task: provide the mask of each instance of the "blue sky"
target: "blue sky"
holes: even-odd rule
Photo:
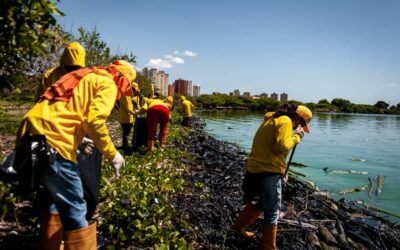
[[[116,52],[131,52],[137,56],[137,68],[156,66],[170,74],[170,83],[179,78],[192,80],[194,84],[201,86],[201,93],[221,92],[227,93],[239,88],[240,92],[248,91],[252,94],[287,92],[290,99],[306,102],[317,102],[322,99],[344,98],[354,103],[374,104],[381,99],[395,106],[400,100],[400,0],[279,0],[274,1],[206,0],[144,0],[130,1],[126,0],[110,1],[64,0],[56,6],[66,15],[56,19],[66,29],[75,33],[80,26],[89,29],[96,27],[104,41]]]

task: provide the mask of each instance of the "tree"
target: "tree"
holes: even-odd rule
[[[375,108],[380,109],[387,109],[390,105],[387,103],[383,101],[378,101],[374,106]]]
[[[143,94],[146,98],[151,92],[151,81],[146,77],[138,72],[137,71],[137,76],[135,80],[136,83],[138,83],[141,94]]]
[[[113,54],[108,46],[105,42],[101,40],[100,34],[95,26],[91,31],[86,30],[82,27],[78,29],[79,35],[77,39],[82,45],[86,51],[86,64],[88,67],[93,66],[106,66],[112,63],[115,59],[125,60],[131,63],[136,63],[136,57],[132,53],[126,54]]]
[[[10,81],[15,74],[18,68],[31,58],[44,53],[46,48],[46,41],[52,38],[52,32],[48,29],[56,24],[56,20],[54,14],[62,16],[65,15],[56,8],[56,4],[49,0],[42,0],[38,1],[32,0],[16,0],[12,1],[6,0],[0,1],[0,25],[1,29],[0,36],[0,89],[6,87],[10,88],[14,84]]]
[[[340,98],[336,98],[331,101],[331,104],[337,106],[340,111],[347,112],[349,111],[351,104],[351,102],[345,99]]]
[[[317,103],[320,104],[330,104],[330,102],[326,99],[322,99]]]

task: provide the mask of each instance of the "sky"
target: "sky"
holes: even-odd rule
[[[213,92],[228,93],[238,88],[242,93],[247,91],[254,95],[264,93],[287,93],[290,100],[305,102],[317,102],[322,99],[343,98],[357,104],[374,104],[381,99],[393,106],[400,102],[400,0],[262,0],[117,0],[112,1],[98,0],[65,0],[56,5],[65,15],[56,19],[69,32],[76,33],[79,27],[91,30],[96,27],[102,38],[115,53],[133,53],[137,58],[136,69],[155,67],[168,73],[170,82],[180,78],[192,81],[194,85],[201,85],[201,94],[209,94]]]

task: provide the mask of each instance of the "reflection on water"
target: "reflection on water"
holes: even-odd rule
[[[400,180],[400,116],[386,115],[351,114],[327,113],[319,113],[314,115],[310,125],[311,133],[307,134],[297,149],[293,161],[303,163],[309,167],[295,170],[305,173],[309,179],[317,182],[320,189],[332,191],[337,198],[362,199],[372,204],[400,214],[400,194],[398,187]],[[242,147],[249,151],[251,147],[253,136],[263,120],[263,112],[233,111],[226,112],[218,111],[197,113],[207,121],[206,129],[210,134],[218,139],[239,143]],[[365,186],[369,184],[368,177],[376,181],[378,175],[384,175],[384,183],[381,196],[368,197],[368,190],[343,196],[338,194],[342,190],[357,186]],[[344,171],[349,170],[350,174],[331,175],[322,170],[324,169]],[[368,175],[354,174],[358,172],[368,172]]]

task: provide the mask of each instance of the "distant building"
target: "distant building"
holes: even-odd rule
[[[193,88],[193,96],[199,96],[200,94],[200,86],[196,85],[194,85]]]
[[[192,83],[193,82],[189,80],[185,80],[180,78],[177,80],[175,80],[174,85],[174,92],[177,94],[189,96],[192,96],[193,90]]]
[[[287,102],[288,100],[288,94],[284,93],[283,92],[280,96],[280,101],[283,102]]]
[[[222,93],[216,92],[212,92],[212,95],[220,95]]]
[[[278,101],[278,94],[276,93],[272,93],[271,96],[272,99]]]
[[[260,96],[259,94],[260,98],[264,98],[268,97],[268,94],[263,92],[262,94],[261,92]]]
[[[155,92],[163,95],[164,96],[168,95],[168,93],[169,75],[164,72],[166,71],[157,71],[157,69],[153,68],[149,70],[148,68],[144,68],[142,72],[145,77],[149,79],[150,82],[154,84],[155,90]]]
[[[168,95],[170,96],[174,96],[175,92],[174,85],[173,84],[169,84],[168,87]]]
[[[229,92],[229,96],[234,96],[234,93],[233,92]]]
[[[234,93],[234,96],[240,96],[240,91],[237,89],[235,89],[233,93]]]
[[[251,95],[250,92],[245,92],[244,91],[243,96],[248,97],[252,96]]]

